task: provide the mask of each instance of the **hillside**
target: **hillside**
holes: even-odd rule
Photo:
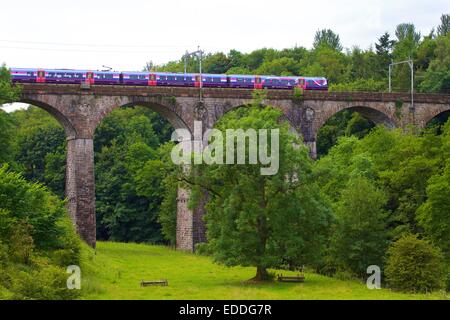
[[[388,289],[376,290],[368,290],[365,285],[356,281],[343,281],[310,273],[306,273],[306,280],[304,284],[271,283],[267,284],[245,284],[245,281],[253,277],[255,272],[254,268],[233,267],[229,268],[215,264],[207,257],[180,252],[164,247],[139,244],[131,244],[107,242],[98,242],[96,253],[84,246],[82,271],[84,299],[246,299],[401,299],[444,299],[443,294],[420,295],[395,293]],[[169,287],[149,287],[141,288],[139,282],[143,280],[168,279]]]

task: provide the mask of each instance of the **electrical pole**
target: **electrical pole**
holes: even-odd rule
[[[412,59],[409,59],[409,60],[397,62],[392,62],[389,66],[389,92],[392,92],[392,79],[391,81],[392,74],[392,67],[396,65],[402,64],[406,64],[405,63],[409,65],[411,72],[411,109],[414,110],[414,63]]]
[[[202,64],[203,52],[204,51],[200,50],[200,46],[198,46],[197,51],[191,52],[190,54],[187,50],[184,56],[184,72],[186,75],[187,71],[187,58],[192,56],[196,56],[199,60],[199,75],[200,79],[199,86],[199,97],[201,102],[202,100],[202,86],[203,88],[202,81]]]

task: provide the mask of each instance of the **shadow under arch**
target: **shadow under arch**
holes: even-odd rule
[[[446,110],[445,110],[438,113],[428,120],[425,124],[425,128],[430,126],[431,125],[440,123],[442,125],[447,122],[450,118],[450,109]]]
[[[272,108],[281,112],[281,115],[280,120],[284,121],[289,124],[289,130],[290,132],[295,134],[300,137],[302,137],[301,133],[282,107],[275,105],[268,104],[264,104],[260,107],[268,107]],[[250,108],[252,104],[248,103],[250,104],[240,104],[227,109],[220,118],[219,118],[214,122],[213,127],[220,121],[222,117],[223,117],[229,113],[243,108]]]
[[[58,123],[62,126],[65,132],[67,140],[71,140],[77,138],[77,133],[75,128],[69,120],[62,113],[52,106],[41,101],[30,99],[21,99],[16,102],[26,103],[38,107],[46,111],[56,119]]]
[[[383,112],[368,106],[352,106],[341,108],[335,112],[325,116],[321,120],[318,124],[315,132],[316,136],[319,131],[325,124],[328,120],[337,114],[342,111],[347,110],[355,111],[359,113],[365,118],[371,121],[377,125],[381,124],[391,129],[395,129],[398,125],[390,116]]]
[[[96,125],[96,128],[100,122],[114,110],[123,108],[132,107],[144,107],[149,109],[155,112],[168,121],[174,129],[187,129],[191,134],[192,131],[188,124],[173,110],[167,106],[153,101],[132,101],[126,103],[117,105],[113,108],[106,114],[104,116]]]

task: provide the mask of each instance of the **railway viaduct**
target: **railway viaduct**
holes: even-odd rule
[[[93,141],[95,129],[105,116],[116,108],[136,105],[148,107],[157,112],[169,121],[175,129],[182,128],[193,131],[194,121],[202,121],[205,130],[214,126],[215,122],[228,111],[238,107],[248,105],[252,98],[252,90],[236,89],[202,88],[202,102],[200,102],[198,88],[112,86],[103,86],[97,85],[87,88],[75,85],[39,84],[23,84],[20,102],[24,102],[43,108],[56,118],[65,130],[67,143],[66,195],[68,199],[68,210],[79,234],[87,243],[94,247],[96,242],[94,157]],[[344,109],[354,109],[377,124],[384,124],[392,128],[413,125],[423,127],[432,119],[442,113],[450,110],[450,95],[415,94],[413,106],[410,94],[366,93],[355,92],[350,93],[306,92],[296,98],[291,90],[269,90],[264,103],[280,109],[292,127],[303,136],[303,140],[310,148],[312,157],[316,157],[316,140],[318,131],[325,122],[336,113]],[[188,191],[180,189],[177,201],[177,249],[192,251],[196,243],[205,241],[205,232],[202,219],[203,209],[199,208],[191,212],[187,207]]]

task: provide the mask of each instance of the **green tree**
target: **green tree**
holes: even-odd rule
[[[166,143],[158,148],[155,153],[155,157],[147,161],[135,174],[134,179],[136,186],[137,194],[146,198],[154,203],[159,204],[157,221],[161,224],[161,232],[165,239],[172,245],[176,244],[177,208],[177,200],[179,183],[178,178],[180,174],[181,167],[174,164],[170,157],[174,143]]]
[[[436,248],[426,241],[418,238],[417,235],[405,235],[390,246],[387,252],[386,276],[388,282],[392,288],[399,290],[413,292],[424,292],[443,288],[444,270],[442,255],[439,249]]]
[[[149,194],[143,194],[141,185],[136,184],[136,179],[148,161],[158,159],[157,147],[168,140],[171,127],[166,121],[146,108],[138,107],[119,109],[114,111],[100,123],[95,134],[96,181],[97,215],[97,230],[100,239],[109,239],[117,241],[153,242],[162,242],[161,226],[157,220],[163,196],[160,192],[164,192],[158,184],[163,180],[153,179],[157,184],[150,183],[150,179],[141,183],[149,183],[148,188],[156,187]],[[163,172],[161,169],[157,176],[160,177]]]
[[[447,162],[443,173],[435,175],[430,178],[426,189],[427,199],[418,209],[417,220],[418,218],[419,223],[424,229],[425,234],[431,239],[434,245],[441,248],[446,257],[447,262],[450,264],[450,239],[448,235],[450,234],[450,187],[449,183],[450,179],[450,162]]]
[[[393,57],[392,55],[392,51],[395,41],[390,39],[390,35],[387,31],[378,39],[378,43],[375,44],[378,63],[380,70],[380,77],[386,79],[388,76],[388,66],[391,62]]]
[[[408,23],[404,23],[397,26],[395,33],[397,40],[394,47],[393,54],[394,61],[398,62],[410,59],[414,59],[416,56],[421,37],[420,33],[416,31],[414,24]],[[395,67],[393,71],[393,88],[399,91],[409,91],[411,87],[411,81],[410,70],[409,65],[403,64]]]
[[[450,29],[450,15],[448,14],[443,14],[441,17],[441,23],[437,28],[437,32],[438,36],[446,36],[448,33]]]
[[[338,51],[342,51],[343,49],[342,44],[341,44],[339,35],[335,33],[330,29],[323,29],[317,31],[314,38],[313,47],[317,49],[318,48],[324,45],[325,45],[334,50]]]
[[[8,114],[0,109],[0,163],[10,162],[12,160],[13,148],[13,136],[12,132],[13,128],[13,124]],[[8,70],[4,64],[0,68],[0,106],[3,104],[16,101],[19,97],[20,89],[19,87],[13,86],[11,82],[9,68]]]
[[[206,73],[221,74],[226,73],[227,71],[230,67],[230,62],[229,58],[223,53],[219,52],[218,53],[210,54],[205,57],[203,63],[204,70]]]
[[[254,70],[256,74],[269,75],[274,75],[293,76],[299,74],[299,66],[293,58],[284,57],[278,58],[270,61],[266,61],[261,64],[258,69]]]
[[[269,176],[261,174],[260,169],[266,166],[259,162],[255,165],[212,165],[194,166],[192,179],[194,183],[193,194],[193,201],[198,200],[205,189],[209,191],[209,199],[206,205],[206,215],[208,243],[204,247],[212,253],[215,261],[229,266],[240,265],[257,267],[256,280],[263,280],[268,278],[267,268],[285,266],[296,267],[306,264],[314,266],[321,261],[330,214],[311,178],[311,162],[308,156],[308,151],[295,136],[290,133],[287,124],[279,122],[280,112],[269,107],[261,108],[257,99],[253,106],[228,113],[217,126],[218,130],[233,129],[279,129],[279,170],[277,174]]]
[[[387,199],[381,190],[376,188],[370,180],[358,174],[349,181],[348,185],[342,193],[339,201],[336,205],[335,216],[336,214],[336,224],[331,243],[331,252],[337,264],[338,268],[350,271],[356,275],[363,276],[366,272],[368,266],[373,265],[382,265],[383,261],[384,252],[388,244],[385,221],[386,214],[383,209]]]
[[[435,58],[429,62],[429,66],[426,72],[424,73],[423,80],[420,85],[419,89],[423,92],[433,92],[450,93],[450,35],[448,32],[446,36],[439,37],[436,41],[436,48],[434,52]]]

